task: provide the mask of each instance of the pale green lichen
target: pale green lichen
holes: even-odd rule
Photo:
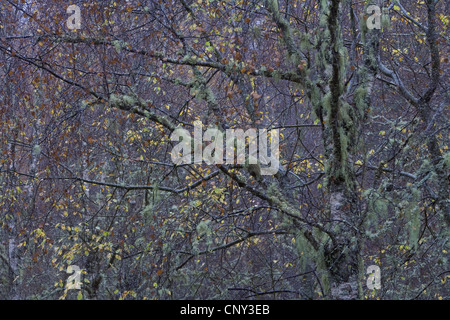
[[[355,104],[357,108],[360,112],[364,112],[367,108],[366,102],[367,96],[368,90],[367,92],[367,87],[363,86],[359,86],[355,91],[354,94],[354,98]]]
[[[115,94],[111,94],[109,98],[109,102],[111,107],[118,108],[124,108],[129,109],[133,107],[137,102],[136,98],[126,95],[119,96]]]
[[[410,191],[410,200],[408,205],[405,209],[405,213],[408,220],[409,232],[409,246],[413,248],[417,249],[421,225],[420,220],[420,210],[419,206],[420,200],[420,191],[413,187]]]
[[[301,33],[300,36],[300,49],[304,51],[311,49],[312,46],[311,43],[310,35],[305,33]]]
[[[386,29],[390,29],[391,25],[391,22],[388,8],[383,8],[383,12],[381,18],[381,25],[384,31],[385,27]]]
[[[210,224],[210,220],[206,220],[208,221],[202,221],[197,225],[196,230],[198,234],[200,237],[205,235],[207,236],[211,234],[211,229],[209,225]]]
[[[338,118],[340,122],[348,131],[350,135],[354,134],[355,133],[354,128],[354,122],[351,115],[352,111],[351,106],[347,103],[342,101],[340,109],[339,107],[339,109]]]
[[[211,104],[216,105],[217,103],[215,96],[211,89],[212,88],[207,87],[205,91],[206,97],[206,101]]]
[[[322,105],[324,111],[325,109],[325,114],[328,115],[331,113],[331,98],[332,96],[330,92],[329,92],[323,96],[322,101]]]
[[[447,152],[443,157],[444,161],[443,162],[445,166],[450,168],[450,152]]]
[[[114,40],[111,42],[118,54],[119,53],[120,53],[123,47],[124,49],[128,44],[125,42],[121,40]]]
[[[361,18],[360,21],[360,26],[361,42],[364,43],[365,41],[365,37],[368,30],[367,25],[367,20],[363,18]]]
[[[120,105],[121,99],[115,94],[111,94],[109,98],[109,102],[111,106],[112,107],[116,107]]]
[[[339,135],[341,150],[341,161],[344,162],[347,160],[348,156],[348,147],[349,139],[347,135],[342,127],[340,127],[339,130]]]
[[[122,97],[123,101],[126,105],[131,107],[132,106],[136,103],[136,99],[133,97],[126,95],[125,95]]]
[[[32,152],[33,156],[38,156],[41,152],[41,148],[39,144],[35,144],[37,145],[34,145],[33,150]]]
[[[316,263],[316,269],[321,281],[321,284],[325,295],[329,295],[331,287],[330,284],[329,273],[327,264],[325,260],[325,255],[323,245],[321,245],[321,249],[317,252],[315,259]]]

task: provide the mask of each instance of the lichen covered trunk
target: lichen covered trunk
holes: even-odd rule
[[[324,60],[325,74],[329,75],[327,83],[328,92],[322,100],[326,117],[325,126],[323,133],[324,144],[328,167],[327,174],[329,201],[329,228],[334,235],[332,241],[325,244],[324,251],[327,268],[329,272],[330,288],[328,295],[331,299],[356,299],[358,295],[358,261],[359,253],[358,238],[354,227],[357,214],[357,201],[354,177],[349,159],[355,143],[355,131],[357,123],[357,114],[343,98],[347,61],[340,28],[340,0],[332,0],[328,2],[328,7],[323,7],[322,12],[326,17],[329,38],[328,49],[328,57]]]
[[[358,281],[359,277],[358,272],[359,247],[357,241],[357,235],[353,229],[351,220],[353,208],[355,202],[352,195],[348,193],[351,190],[344,190],[337,185],[333,185],[330,189],[330,216],[331,226],[335,235],[334,242],[330,243],[325,249],[325,258],[330,274],[331,286],[329,294],[331,299],[347,300],[358,298]]]

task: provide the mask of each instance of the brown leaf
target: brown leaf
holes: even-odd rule
[[[254,100],[257,100],[261,98],[263,96],[261,95],[254,91],[255,92],[251,92],[253,93],[251,94]]]

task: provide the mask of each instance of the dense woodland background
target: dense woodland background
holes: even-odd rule
[[[450,299],[449,231],[450,221],[449,178],[450,159],[449,0],[358,1],[354,0],[232,0],[112,1],[0,0],[0,299]],[[244,165],[173,165],[171,134],[178,126],[192,131],[195,120],[200,120],[205,128],[280,128],[280,169],[277,175],[254,179]],[[368,29],[366,7],[372,3],[382,8],[382,29]],[[81,290],[65,290],[69,264],[82,268]],[[67,5],[75,4],[81,8],[81,30],[67,29]],[[380,265],[381,289],[370,290],[365,283],[367,266]]]

